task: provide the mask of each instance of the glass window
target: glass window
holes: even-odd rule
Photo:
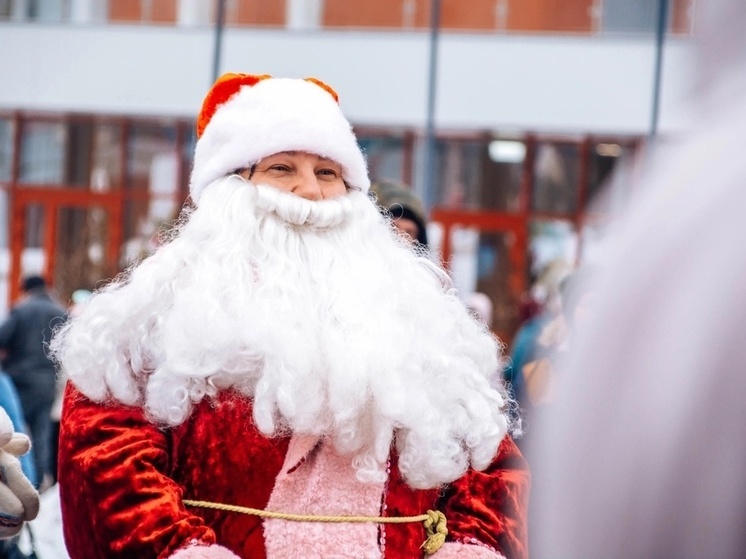
[[[479,208],[480,164],[483,148],[480,142],[473,141],[441,139],[436,141],[435,152],[435,171],[433,175],[434,184],[432,189],[436,194],[437,204],[449,208]]]
[[[603,6],[602,27],[604,32],[629,32],[633,33],[646,32],[654,32],[657,28],[658,6],[660,0],[603,0]]]
[[[40,204],[28,204],[25,209],[24,248],[39,248],[43,247],[45,221],[44,206]]]
[[[573,225],[570,221],[561,219],[532,219],[529,223],[529,248],[531,256],[531,267],[529,271],[531,277],[537,277],[549,266],[557,262],[565,262],[567,270],[571,268],[576,260],[578,248],[578,238]]]
[[[19,181],[25,183],[58,184],[63,183],[65,150],[67,143],[67,132],[63,123],[59,122],[30,121],[25,123],[22,128]]]
[[[438,204],[444,207],[453,208],[481,209],[514,212],[519,211],[519,196],[526,150],[524,141],[502,140],[439,140],[436,144],[436,171],[435,176]]]
[[[322,20],[322,9],[324,4],[324,0],[289,0],[285,3],[286,13],[286,27],[294,29],[315,29],[319,28]]]
[[[403,140],[399,138],[381,137],[361,137],[359,141],[360,146],[366,156],[369,170],[369,174],[372,180],[390,179],[399,180],[403,180],[404,176],[404,155]]]
[[[90,185],[92,190],[96,192],[104,192],[120,188],[122,173],[122,126],[115,123],[99,123],[95,126],[94,133],[92,164],[90,175]]]
[[[59,22],[69,18],[69,0],[27,0],[29,8],[29,12],[30,18],[37,21],[52,22]]]
[[[178,187],[179,169],[182,159],[176,144],[176,126],[151,123],[138,123],[133,125],[130,132],[127,168],[127,186],[133,199],[125,204],[124,240],[126,244],[122,253],[125,262],[135,260],[149,252],[157,241],[158,233],[164,225],[169,224],[177,217],[181,202]]]
[[[182,183],[180,187],[181,196],[180,197],[182,202],[185,200],[189,192],[189,181],[193,162],[195,146],[196,146],[196,129],[194,123],[191,123],[186,126],[186,131],[182,148],[182,171],[181,175],[182,179]]]
[[[487,146],[487,156],[482,159],[484,171],[481,188],[480,206],[485,209],[513,212],[518,212],[520,208],[520,193],[526,153],[526,144],[521,140],[494,139]]]
[[[75,120],[68,122],[26,122],[22,128],[20,178],[21,182],[84,188],[90,188],[97,192],[104,192],[118,187],[121,181],[122,153],[122,126],[115,123],[99,123],[88,120]]]
[[[104,280],[112,276],[117,271],[110,269],[106,255],[110,219],[105,210],[99,207],[62,207],[58,209],[55,254],[54,284],[63,300],[68,300],[75,289],[87,289],[92,290]]]
[[[463,299],[468,305],[475,293],[485,294],[490,302],[489,316],[484,317],[488,326],[496,332],[501,339],[508,339],[517,326],[518,314],[518,295],[513,286],[515,273],[522,273],[517,267],[513,257],[515,236],[511,231],[481,231],[477,228],[456,226],[451,229],[451,253],[449,268],[454,284]]]
[[[614,142],[600,142],[591,145],[590,161],[588,178],[587,201],[591,204],[599,193],[607,184],[611,177],[613,171],[618,168],[619,163],[625,160],[633,154],[634,146],[627,144],[622,144]]]
[[[534,180],[532,202],[532,209],[539,212],[571,214],[577,210],[578,204],[578,188],[580,159],[579,154],[579,147],[575,144],[540,141],[537,145],[534,163]]]
[[[0,182],[7,182],[11,180],[12,168],[13,129],[13,120],[5,118],[0,118]]]
[[[120,250],[120,267],[125,268],[151,254],[159,244],[159,234],[167,225],[151,218],[150,204],[147,199],[126,201],[124,205],[123,244]]]
[[[129,138],[127,168],[127,188],[136,191],[164,193],[175,193],[177,188],[175,171],[165,161],[174,161],[177,155],[176,136],[176,127],[172,125],[161,125],[153,123],[137,123],[132,125]]]
[[[67,147],[66,166],[64,180],[64,184],[80,187],[87,187],[90,179],[91,158],[94,138],[93,124],[90,122],[78,121],[67,123]]]

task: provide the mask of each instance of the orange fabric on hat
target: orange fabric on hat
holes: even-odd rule
[[[330,86],[324,82],[316,78],[312,77],[306,77],[305,80],[316,85],[317,85],[329,93],[334,99],[339,105],[339,98],[337,92]]]
[[[272,76],[267,74],[258,75],[248,74],[226,73],[220,76],[207,94],[205,98],[197,120],[197,138],[200,138],[206,127],[217,110],[219,106],[225,103],[245,85],[252,86],[263,80],[272,78]],[[338,94],[334,89],[319,79],[312,77],[307,77],[305,80],[318,86],[326,91],[334,98],[335,102],[339,103]]]
[[[267,74],[257,75],[230,73],[226,73],[219,77],[208,93],[205,98],[197,120],[197,138],[201,137],[201,135],[219,106],[226,102],[244,85],[252,86],[262,80],[271,78],[272,76]]]

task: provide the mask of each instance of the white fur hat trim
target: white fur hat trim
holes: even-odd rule
[[[304,151],[337,161],[343,167],[343,177],[348,185],[367,191],[370,185],[366,162],[350,125],[332,95],[317,84],[302,79],[270,78],[260,81],[252,86],[244,85],[226,102],[218,107],[196,144],[190,187],[191,198],[197,203],[205,187],[215,180],[236,170],[249,167],[267,156],[286,151]]]

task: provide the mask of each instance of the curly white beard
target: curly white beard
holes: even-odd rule
[[[497,370],[500,347],[496,339],[469,313],[454,293],[443,290],[443,271],[411,251],[364,193],[352,192],[343,198],[313,202],[232,176],[212,183],[175,238],[124,277],[106,287],[53,340],[52,349],[63,370],[83,393],[97,402],[111,398],[128,405],[142,405],[154,421],[174,426],[186,420],[194,403],[229,388],[253,398],[254,422],[268,436],[291,432],[326,436],[340,454],[349,455],[361,481],[382,480],[393,441],[398,446],[400,471],[414,488],[431,488],[461,477],[469,465],[481,470],[488,466],[508,428],[504,394],[490,387],[489,377]]]

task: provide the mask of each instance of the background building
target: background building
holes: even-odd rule
[[[605,211],[613,211],[614,199],[589,216],[588,204],[623,157],[640,152],[654,125],[664,134],[686,127],[686,114],[678,108],[689,87],[692,0],[668,1],[659,120],[655,118],[657,41],[656,34],[660,0],[441,0],[434,78],[431,83],[432,0],[225,0],[223,33],[216,42],[217,0],[0,0],[0,213],[8,224],[0,229],[0,302],[6,306],[16,295],[20,275],[37,271],[48,275],[64,300],[76,289],[94,287],[152,249],[187,197],[196,114],[217,70],[297,77],[313,75],[333,85],[368,157],[372,178],[398,178],[414,186],[429,208],[436,247],[450,263],[461,292],[485,291],[494,303],[493,329],[508,341],[519,321],[519,300],[537,267],[559,255],[572,259]]]

